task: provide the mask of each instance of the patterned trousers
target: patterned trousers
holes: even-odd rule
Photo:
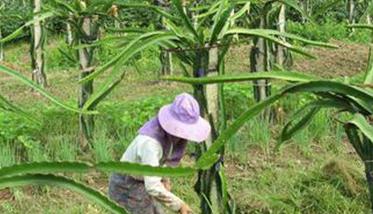
[[[157,202],[147,193],[145,188],[144,181],[137,180],[130,176],[118,174],[114,173],[110,178],[109,185],[109,197],[127,210],[131,214],[162,214],[164,213]]]

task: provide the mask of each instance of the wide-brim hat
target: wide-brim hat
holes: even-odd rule
[[[172,104],[166,105],[161,108],[158,114],[158,119],[161,126],[166,132],[174,136],[191,141],[196,142],[201,142],[207,139],[210,134],[211,128],[209,122],[200,116],[200,111],[198,103],[192,96],[186,93],[184,93],[177,96]]]

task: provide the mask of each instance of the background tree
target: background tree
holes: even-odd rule
[[[251,13],[249,14],[249,22],[247,23],[249,28],[258,29],[275,29],[279,31],[279,35],[285,35],[286,13],[286,6],[300,14],[306,18],[305,11],[308,7],[308,1],[301,1],[302,5],[302,8],[290,1],[263,1],[261,2],[253,2],[251,5]],[[256,37],[253,42],[250,52],[250,72],[259,72],[263,71],[270,72],[276,63],[281,67],[290,55],[289,54],[290,49],[285,48],[281,45],[277,45],[270,40],[265,38]],[[264,100],[271,95],[271,85],[270,80],[261,80],[253,81],[253,91],[255,100],[259,102]],[[271,110],[267,109],[263,116],[269,120],[271,116]],[[285,38],[281,37],[282,41],[286,42]],[[302,53],[302,51],[297,51],[298,53]]]
[[[5,19],[6,14],[4,12],[4,6],[5,8],[4,4],[1,4],[0,7],[0,19],[3,20]],[[0,43],[0,62],[4,60],[4,44],[2,43]],[[2,30],[3,26],[3,22],[5,21],[0,21],[0,41],[3,37]]]
[[[172,53],[167,51],[162,48],[160,48],[160,54],[159,58],[161,63],[161,73],[160,71],[161,76],[168,75],[172,74],[173,67],[172,60]],[[171,6],[169,0],[154,0],[154,5],[164,8],[166,12],[167,11],[170,12]],[[157,15],[159,16],[155,19],[155,23],[154,23],[156,31],[157,30],[162,30],[166,28],[167,28],[164,24],[164,20],[163,16],[161,16]]]
[[[32,26],[31,49],[32,75],[32,79],[38,84],[42,85],[43,87],[47,86],[47,78],[45,72],[45,54],[44,47],[46,40],[46,32],[43,25],[43,21],[37,20],[35,20],[33,26]],[[34,17],[37,19],[36,13],[37,14],[41,12],[42,4],[42,0],[34,0],[33,3],[34,11]]]
[[[286,32],[286,5],[281,3],[280,10],[278,17],[278,28],[279,32],[284,33]],[[286,51],[282,46],[278,46],[276,51],[277,51],[276,63],[281,67],[284,65],[285,59],[285,51]]]
[[[24,6],[22,2],[16,1],[5,0],[0,3],[0,40],[8,35],[12,32],[16,30],[19,26],[23,24],[23,20],[21,16],[21,14],[23,14],[29,10],[29,5],[25,5]],[[5,42],[1,42],[0,45],[0,61],[3,61],[5,56],[4,49]]]

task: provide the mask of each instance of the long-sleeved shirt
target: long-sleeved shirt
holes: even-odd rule
[[[131,143],[123,155],[120,161],[127,162],[138,163],[152,166],[156,167],[161,166],[160,162],[163,156],[163,150],[161,144],[156,140],[150,137],[143,135],[138,135]],[[162,178],[155,176],[144,176],[144,182],[146,191],[158,201],[171,209],[175,211],[179,211],[183,203],[183,201],[175,195],[166,189],[162,182]]]

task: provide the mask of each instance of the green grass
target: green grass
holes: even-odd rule
[[[11,143],[3,142],[2,143],[0,149],[0,165],[1,167],[5,167],[13,165],[17,163],[16,158],[16,149]]]

